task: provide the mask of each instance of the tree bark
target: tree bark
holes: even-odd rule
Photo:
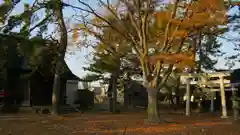
[[[109,111],[115,113],[116,113],[117,109],[116,105],[117,99],[117,80],[118,76],[114,73],[112,73],[109,83],[108,93],[109,103]]]
[[[109,81],[108,91],[107,92],[108,101],[109,107],[108,105],[109,109],[108,107],[110,113],[111,111],[112,113],[112,108],[113,110],[112,105],[112,89],[113,91],[112,87],[113,77],[111,74],[111,77]]]
[[[112,103],[112,112],[115,113],[117,112],[117,76],[115,75],[113,75],[113,79],[112,90],[113,88],[112,93],[112,98],[113,96],[112,100],[113,98]]]
[[[178,77],[177,82],[177,84],[175,88],[175,92],[176,102],[176,106],[177,108],[180,104],[180,86],[181,82],[180,81],[180,77]]]
[[[202,101],[203,100],[199,99],[197,107],[198,107],[197,112],[201,113],[203,110],[202,105]],[[201,96],[200,98],[202,98]]]
[[[175,109],[175,105],[174,101],[173,96],[172,94],[169,94],[169,102],[170,100],[169,105],[170,109],[176,110]]]
[[[52,98],[52,113],[53,115],[57,115],[61,112],[59,112],[60,106],[59,107],[60,103],[60,83],[61,79],[60,81],[60,76],[59,72],[56,71],[58,71],[60,66],[60,62],[59,61],[57,65],[59,66],[56,66],[56,69],[54,79],[53,89]]]
[[[234,121],[238,121],[239,119],[239,101],[237,100],[238,96],[237,95],[237,91],[233,90],[232,91],[232,102],[233,114],[234,118],[233,116],[234,120]]]
[[[213,113],[215,110],[214,100],[215,96],[215,91],[214,93],[211,89],[212,93],[211,91],[211,98],[210,111],[211,112]]]
[[[147,123],[160,123],[163,121],[160,118],[159,112],[158,101],[158,90],[154,88],[147,88],[148,96],[148,106],[147,110],[148,116]]]
[[[59,103],[60,97],[60,86],[61,80],[60,78],[61,74],[61,70],[64,63],[65,54],[67,45],[67,31],[64,20],[62,10],[62,4],[61,0],[56,0],[57,3],[55,4],[59,4],[55,10],[55,14],[57,18],[58,24],[60,28],[60,41],[58,53],[58,56],[55,69],[54,82],[53,86],[52,101],[52,114],[56,114],[55,115],[59,114],[60,102]]]
[[[176,110],[180,107],[181,103],[180,94],[180,87],[179,89],[180,85],[176,85],[179,87],[175,87],[175,92],[176,96],[175,94],[176,101],[174,109]]]

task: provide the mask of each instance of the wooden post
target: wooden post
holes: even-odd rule
[[[188,77],[186,84],[186,116],[190,116],[190,94],[191,96],[190,91],[190,80]]]
[[[220,86],[221,100],[222,110],[222,114],[221,118],[228,118],[227,113],[226,103],[225,94],[224,84],[224,80],[223,76],[218,77],[220,78]]]

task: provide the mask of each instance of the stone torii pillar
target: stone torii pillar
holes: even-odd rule
[[[181,78],[182,79],[186,80],[182,83],[185,84],[186,88],[185,86],[186,90],[186,94],[185,95],[186,99],[185,114],[186,116],[190,116],[191,114],[191,106],[190,108],[191,100],[191,92],[190,88],[191,82],[191,78],[195,77],[191,74],[193,73],[182,73],[180,74]]]
[[[207,73],[203,74],[191,73],[183,73],[179,74],[185,79],[187,79],[186,83],[186,115],[189,116],[190,114],[190,80],[188,79],[198,77],[200,77],[200,83],[205,85],[208,86],[212,87],[212,83],[215,84],[219,84],[220,86],[221,103],[222,107],[222,114],[221,118],[228,118],[227,114],[226,99],[225,95],[225,91],[224,87],[225,87],[224,77],[229,76],[230,74],[230,72],[226,71],[228,72],[221,72]],[[205,78],[211,78],[213,77],[218,77],[219,79],[219,81],[210,81],[207,79]],[[212,111],[214,108],[213,99],[212,100],[212,105],[211,103]],[[211,97],[213,98],[215,97]]]
[[[223,76],[219,76],[220,80],[220,90],[221,100],[222,110],[222,114],[221,118],[228,118],[227,113],[226,103],[225,94],[224,84],[224,80]]]
[[[186,113],[185,111],[186,115],[186,116],[190,116],[190,113],[191,109],[190,111],[191,98],[191,94],[190,90],[191,92],[190,87],[190,80],[191,79],[187,78],[186,83]]]

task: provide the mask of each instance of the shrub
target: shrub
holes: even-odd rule
[[[78,90],[78,98],[75,102],[75,104],[76,104],[80,105],[80,109],[84,109],[83,110],[87,109],[91,107],[93,107],[94,103],[94,92],[91,91],[87,89],[81,89],[83,90]]]

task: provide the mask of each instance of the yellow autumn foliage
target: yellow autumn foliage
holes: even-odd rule
[[[154,65],[158,60],[159,62],[159,60],[163,62],[163,64],[175,64],[175,65],[177,68],[192,67],[195,65],[195,56],[191,52],[189,53],[173,53],[175,54],[167,53],[163,53],[147,57],[149,58],[147,59],[151,62],[150,63]]]
[[[154,12],[149,15],[149,22],[146,27],[146,33],[142,33],[134,28],[134,23],[141,29],[141,22],[135,18],[135,22],[131,22],[127,15],[120,21],[115,17],[108,14],[103,18],[108,22],[102,20],[101,18],[95,17],[91,20],[91,29],[98,28],[102,31],[98,33],[104,41],[99,44],[97,50],[99,52],[103,52],[107,49],[112,50],[110,49],[116,50],[116,44],[121,44],[118,48],[119,51],[126,52],[127,48],[131,50],[133,46],[128,47],[129,41],[126,37],[132,36],[130,40],[132,39],[136,42],[131,44],[141,44],[140,40],[142,35],[140,34],[146,34],[145,36],[147,40],[147,49],[152,48],[156,50],[162,50],[162,48],[168,48],[158,54],[152,55],[147,58],[153,65],[157,62],[162,61],[168,64],[175,64],[180,67],[189,66],[193,66],[195,59],[195,51],[189,51],[188,54],[181,52],[174,51],[180,46],[184,46],[186,42],[190,44],[189,46],[197,46],[193,42],[188,41],[189,39],[193,40],[192,35],[195,35],[199,33],[199,31],[206,31],[215,32],[211,28],[221,25],[226,24],[226,13],[224,5],[224,0],[196,0],[189,4],[184,3],[180,5],[179,3],[177,12],[176,10],[176,15],[172,19],[171,17],[174,10],[174,5],[172,4],[168,6],[168,9]],[[76,26],[83,30],[90,35],[95,34],[88,28],[83,25]],[[136,45],[133,47],[140,47],[136,49],[140,52],[146,52],[144,45]],[[73,34],[73,38],[76,40],[79,36],[77,29]],[[117,13],[117,11],[113,9],[113,12]],[[181,13],[184,9],[185,13]],[[109,8],[114,9],[114,7]],[[110,27],[105,27],[107,25]],[[185,9],[188,7],[188,10]]]
[[[73,25],[72,36],[73,42],[77,42],[80,35],[81,30],[82,31],[85,31],[86,33],[87,29],[84,24],[75,24]]]
[[[180,37],[183,38],[188,36],[188,31],[184,30],[178,30],[172,33],[174,34],[172,36],[176,38],[176,37]]]
[[[153,65],[160,61],[166,64],[175,64],[176,66],[181,68],[185,66],[190,67],[195,65],[195,51],[189,51],[188,54],[182,52],[178,53],[172,53],[179,45],[183,46],[181,39],[186,40],[183,42],[188,42],[187,40],[189,36],[189,34],[193,35],[194,34],[198,34],[198,32],[202,30],[208,32],[218,32],[219,28],[211,29],[215,27],[221,25],[225,25],[227,21],[226,15],[226,11],[224,5],[224,0],[199,0],[191,2],[191,6],[185,3],[178,7],[185,8],[184,18],[183,16],[182,18],[176,17],[170,20],[171,14],[171,10],[165,11],[159,11],[155,13],[155,28],[151,29],[151,33],[153,37],[150,38],[150,44],[151,48],[159,48],[162,44],[164,40],[164,34],[158,34],[161,30],[165,31],[164,33],[168,32],[168,36],[167,40],[169,41],[167,45],[169,49],[167,52],[161,52],[158,54],[153,55],[148,57],[148,59]],[[166,27],[169,21],[171,24],[170,28],[166,31]],[[190,46],[194,47],[197,45],[193,42],[189,42],[191,44]],[[154,42],[158,42],[157,46],[154,47]],[[188,10],[185,9],[188,7]]]
[[[158,11],[160,12],[156,12],[155,15],[155,23],[156,27],[161,29],[165,29],[168,21],[169,21],[170,15],[171,12],[169,11]]]

